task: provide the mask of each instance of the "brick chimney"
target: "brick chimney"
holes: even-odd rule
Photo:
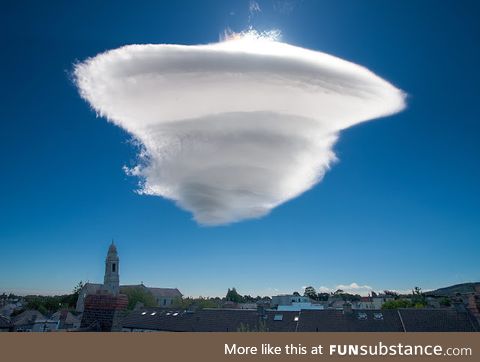
[[[126,309],[128,305],[128,297],[122,294],[114,295],[107,293],[100,293],[88,295],[85,300],[85,307],[81,322],[81,329],[87,329],[93,326],[98,326],[100,330],[105,332],[114,331],[121,331],[122,327],[121,322],[126,313]]]

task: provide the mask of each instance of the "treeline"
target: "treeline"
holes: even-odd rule
[[[269,303],[271,299],[270,297],[260,297],[262,296],[253,297],[249,295],[242,295],[237,292],[235,288],[229,288],[224,298],[216,297],[199,297],[195,298],[191,297],[178,298],[174,299],[172,308],[186,310],[191,309],[220,308],[224,306],[226,302],[241,303],[255,303],[258,301],[262,300]],[[139,303],[146,307],[154,307],[158,305],[154,297],[146,288],[137,287],[135,288],[121,288],[121,293],[126,294],[129,300],[128,309],[133,310]]]
[[[317,293],[313,286],[306,287],[304,292],[304,296],[308,297],[313,300],[318,301],[328,301],[332,297],[339,298],[345,301],[349,301],[353,302],[356,301],[360,301],[361,297],[359,294],[353,294],[347,293],[340,289],[330,293],[324,292]],[[292,294],[300,296],[299,292],[295,292]]]
[[[179,298],[175,299],[173,306],[174,308],[183,309],[192,309],[215,308],[220,308],[224,306],[226,302],[238,303],[255,303],[259,301],[270,302],[271,298],[267,296],[263,297],[259,296],[253,297],[249,295],[242,295],[237,292],[236,288],[229,288],[224,298],[216,297],[205,297],[191,298],[193,297]]]
[[[29,295],[22,297],[11,294],[7,297],[10,299],[16,298],[23,299],[24,303],[22,309],[17,309],[12,313],[12,317],[22,313],[26,310],[36,310],[45,315],[50,315],[62,309],[75,309],[79,293],[83,287],[83,283],[80,281],[71,294],[49,296],[33,295]]]
[[[382,309],[387,309],[410,308],[424,308],[428,306],[427,295],[418,287],[414,287],[411,294],[403,295],[401,296],[397,294],[395,300],[385,302],[382,306]],[[447,297],[441,297],[438,302],[443,307],[451,307],[452,303],[451,299]]]

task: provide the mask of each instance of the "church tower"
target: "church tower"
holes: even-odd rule
[[[119,259],[116,247],[114,244],[113,239],[112,242],[108,250],[108,251],[105,263],[105,268],[104,283],[103,288],[114,295],[119,295]]]

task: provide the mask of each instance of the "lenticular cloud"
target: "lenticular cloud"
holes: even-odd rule
[[[138,165],[128,170],[129,174],[141,177],[140,192],[173,200],[181,207],[192,212],[196,221],[206,225],[224,224],[265,215],[275,207],[299,195],[320,181],[335,158],[332,148],[340,130],[359,123],[398,112],[404,107],[404,97],[401,91],[363,67],[326,54],[259,37],[242,36],[214,44],[189,46],[160,44],[132,45],[105,52],[75,66],[75,79],[81,94],[100,115],[129,132],[142,146]]]

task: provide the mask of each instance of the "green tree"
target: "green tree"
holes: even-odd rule
[[[413,305],[417,308],[421,308],[426,306],[427,304],[426,297],[425,295],[420,288],[416,286],[412,291],[412,301]]]
[[[315,288],[313,286],[309,286],[305,288],[304,292],[304,296],[308,297],[314,300],[318,299],[317,298],[317,294]]]
[[[330,295],[329,293],[321,292],[323,293],[318,293],[317,296],[317,300],[320,301],[328,301]]]
[[[185,298],[180,297],[176,297],[173,301],[172,306],[174,309],[188,310],[191,306],[193,303],[193,299],[189,297]]]
[[[451,301],[448,297],[444,297],[440,299],[439,304],[444,307],[450,307],[451,305]]]
[[[414,306],[415,305],[411,302],[405,299],[400,299],[396,300],[390,301],[385,302],[382,306],[382,309],[391,309],[406,308],[410,308]]]
[[[221,301],[219,298],[206,298],[199,296],[201,297],[195,298],[188,297],[184,298],[179,297],[173,300],[173,309],[180,309],[184,310],[193,309],[215,308],[219,308]]]
[[[219,306],[215,299],[211,298],[205,298],[200,296],[199,298],[195,299],[194,305],[195,305],[199,308],[197,309],[214,308],[218,308]]]
[[[384,294],[388,296],[393,296],[391,297],[398,298],[399,296],[399,294],[398,293],[394,291],[384,290]]]
[[[230,301],[236,303],[241,303],[243,300],[242,296],[237,292],[235,287],[234,287],[231,289],[229,288],[226,295],[225,299],[228,301]]]
[[[137,286],[135,287],[122,289],[122,293],[127,295],[128,299],[128,304],[127,308],[131,311],[137,303],[141,303],[147,307],[153,307],[157,305],[156,301],[153,295],[147,290],[141,286]]]

